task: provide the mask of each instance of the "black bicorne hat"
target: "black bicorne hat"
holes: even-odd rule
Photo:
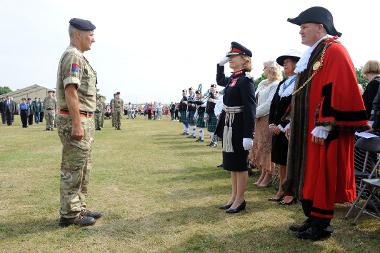
[[[330,11],[323,7],[315,6],[317,7],[312,7],[302,12],[295,18],[288,18],[287,21],[294,24],[299,25],[301,25],[307,23],[312,23],[323,24],[324,27],[329,35],[335,36],[339,36],[339,38],[342,34],[335,29],[333,21],[333,17]]]
[[[252,57],[252,52],[248,49],[240,44],[236,42],[231,42],[231,48],[229,52],[228,52],[226,56],[229,57],[235,55],[245,55],[251,57]]]

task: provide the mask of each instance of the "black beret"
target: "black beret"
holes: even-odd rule
[[[77,18],[72,18],[69,22],[72,26],[79,30],[86,31],[92,31],[96,28],[95,25],[92,24],[91,21]]]
[[[323,24],[324,27],[329,35],[338,36],[340,37],[342,34],[336,30],[334,26],[332,13],[327,9],[323,7],[315,6],[317,7],[312,7],[302,12],[295,18],[288,18],[287,21],[294,24],[299,25],[299,26],[306,23],[312,23]]]
[[[115,95],[120,95],[120,92],[116,92]]]
[[[216,88],[216,84],[211,84],[211,87]]]
[[[187,92],[187,90],[185,89],[183,89],[182,92]]]
[[[195,94],[196,93],[197,94],[201,94],[201,91],[200,90],[196,90]]]
[[[231,42],[231,47],[230,52],[227,53],[227,57],[235,55],[245,55],[251,57],[252,57],[252,52],[248,49],[240,44],[236,42]]]

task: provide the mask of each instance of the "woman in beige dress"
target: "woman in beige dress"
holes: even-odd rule
[[[275,61],[264,62],[264,75],[267,79],[260,82],[255,93],[255,96],[257,101],[255,127],[254,140],[254,145],[251,151],[251,163],[261,171],[261,175],[255,184],[259,187],[266,187],[271,183],[273,172],[273,167],[271,161],[271,147],[272,135],[268,127],[269,123],[268,122],[271,102],[279,83],[282,78],[280,67]]]

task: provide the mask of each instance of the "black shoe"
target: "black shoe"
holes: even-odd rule
[[[94,130],[99,130],[97,131],[101,130],[101,128],[97,128]]]
[[[210,142],[210,143],[205,146],[207,146],[212,147],[210,146],[214,143],[212,142]]]
[[[305,231],[297,233],[297,238],[302,239],[307,239],[315,241],[324,239],[330,237],[332,233],[332,229],[330,226],[324,229],[319,228],[312,226]]]
[[[218,168],[222,168],[223,167],[223,163],[219,165],[217,165]]]
[[[82,215],[87,217],[91,217],[95,219],[98,219],[102,217],[102,213],[94,211],[91,211],[86,209],[81,212]]]
[[[96,220],[94,218],[80,215],[74,218],[67,218],[61,217],[59,221],[59,226],[62,227],[66,227],[71,225],[86,226],[90,226],[95,224],[96,222]]]
[[[307,220],[300,225],[294,224],[289,226],[289,230],[296,232],[303,232],[310,228],[312,224],[311,225],[311,220],[310,222],[308,218]]]
[[[188,138],[195,138],[197,137],[193,135],[189,135],[189,136],[186,137]]]
[[[213,148],[216,147],[217,147],[217,143],[213,143],[209,146]]]
[[[230,208],[232,204],[231,202],[231,204],[227,204],[217,207],[222,210],[226,210]]]
[[[236,208],[232,208],[232,209],[230,208],[226,210],[226,213],[235,214],[233,213],[238,213],[244,210],[245,210],[246,206],[246,204],[245,200]]]

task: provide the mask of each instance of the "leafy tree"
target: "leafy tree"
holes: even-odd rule
[[[265,79],[266,79],[266,78],[263,73],[262,73],[260,77],[255,80],[255,86],[257,87],[260,82]]]
[[[13,91],[8,87],[6,86],[0,86],[0,95],[5,94],[11,92]]]
[[[363,73],[362,72],[362,68],[364,67],[359,67],[361,68],[355,68],[355,71],[358,83],[364,88],[362,89],[365,89],[367,84],[367,81]]]

